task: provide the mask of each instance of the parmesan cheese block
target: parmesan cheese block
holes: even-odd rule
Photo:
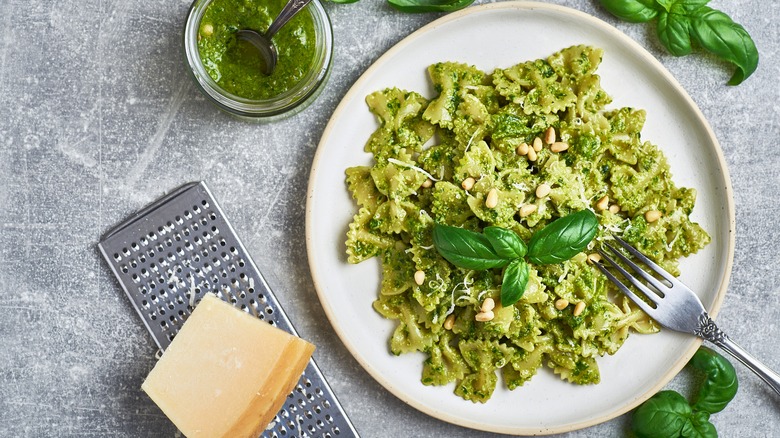
[[[301,376],[314,350],[314,345],[273,326],[228,304],[212,294],[207,294],[197,306],[144,382],[142,388],[186,437],[258,437],[277,413]]]

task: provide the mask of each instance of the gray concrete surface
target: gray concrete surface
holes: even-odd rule
[[[336,32],[333,77],[317,101],[296,117],[268,125],[248,124],[225,115],[206,102],[188,78],[180,51],[180,35],[189,0],[150,1],[84,0],[0,0],[0,437],[92,436],[175,437],[176,430],[138,387],[154,363],[155,346],[94,247],[103,232],[135,210],[183,182],[206,179],[302,336],[318,344],[316,358],[361,433],[367,437],[486,437],[491,435],[444,423],[406,406],[374,381],[340,343],[320,307],[308,269],[304,235],[305,192],[311,162],[322,131],[336,105],[354,81],[382,53],[411,32],[436,18],[437,14],[409,15],[393,11],[381,0],[365,0],[349,5],[326,4]],[[655,55],[687,90],[709,120],[723,148],[732,179],[736,209],[736,253],[730,288],[718,318],[721,328],[772,367],[780,370],[780,276],[779,261],[780,125],[780,3],[755,0],[713,0],[713,6],[723,9],[752,33],[762,58],[756,74],[738,88],[724,85],[732,70],[724,63],[702,53],[679,59],[665,53],[648,25],[617,22],[593,0],[559,0],[553,2],[582,10],[616,25]],[[779,437],[780,399],[742,366],[737,367],[742,387],[732,404],[711,419],[723,437]],[[625,436],[630,420],[624,416],[566,437]],[[687,376],[678,376],[669,387],[685,388]]]

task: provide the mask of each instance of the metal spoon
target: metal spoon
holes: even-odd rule
[[[248,29],[237,30],[236,37],[246,41],[253,45],[259,52],[264,61],[264,65],[263,74],[271,75],[277,63],[278,57],[277,50],[272,40],[274,34],[308,4],[312,0],[289,0],[264,34]]]

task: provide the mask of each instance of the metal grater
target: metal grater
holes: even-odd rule
[[[204,182],[193,182],[179,188],[143,209],[104,235],[98,247],[160,349],[165,350],[203,295],[211,291],[222,299],[271,324],[297,336],[295,330]],[[316,364],[312,359],[282,409],[261,436],[271,438],[296,437],[358,437],[357,433]]]

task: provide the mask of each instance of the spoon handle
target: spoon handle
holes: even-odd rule
[[[306,6],[310,3],[311,0],[289,0],[286,4],[266,32],[265,36],[270,40],[276,32]]]

